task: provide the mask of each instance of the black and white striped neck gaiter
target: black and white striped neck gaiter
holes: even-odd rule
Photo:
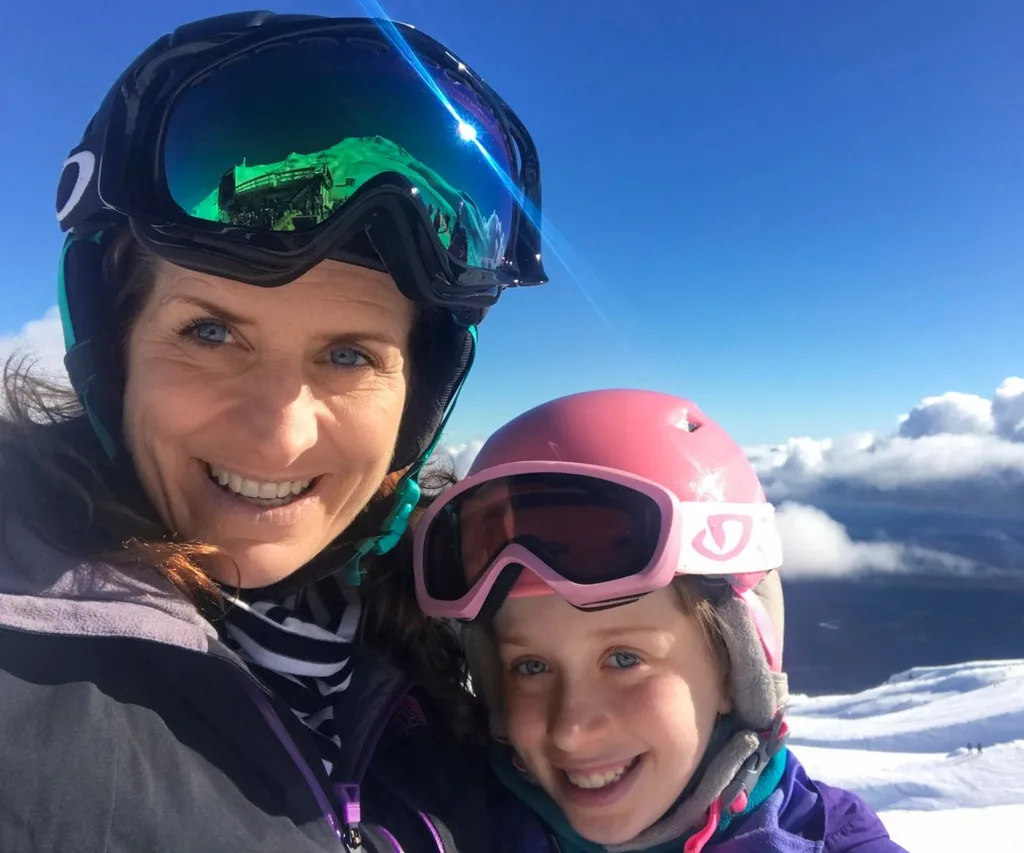
[[[351,653],[359,622],[361,608],[357,591],[341,587],[337,577],[329,577],[316,584],[279,600],[261,599],[257,596],[238,596],[225,592],[225,596],[232,605],[226,616],[222,633],[228,646],[238,653],[258,678],[292,709],[298,718],[313,731],[328,775],[333,778],[332,771],[340,756],[341,734],[335,727],[334,705],[351,683],[353,672]]]

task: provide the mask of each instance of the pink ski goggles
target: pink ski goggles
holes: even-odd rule
[[[496,466],[465,479],[433,502],[415,527],[414,568],[417,597],[422,610],[430,616],[466,620],[493,616],[507,597],[555,594],[582,610],[622,603],[667,586],[677,574],[716,576],[758,575],[779,568],[783,557],[772,505],[765,503],[686,502],[655,482],[616,470],[583,464],[552,462],[522,462]]]

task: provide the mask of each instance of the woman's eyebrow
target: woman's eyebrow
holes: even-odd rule
[[[182,304],[198,308],[209,314],[217,317],[237,326],[251,325],[252,321],[234,313],[213,302],[194,296],[178,294],[168,296],[159,302],[160,306],[175,304]]]

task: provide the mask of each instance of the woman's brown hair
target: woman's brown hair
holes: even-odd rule
[[[220,602],[218,586],[203,569],[203,561],[220,554],[219,548],[199,542],[184,541],[168,530],[134,479],[114,475],[113,470],[74,391],[69,386],[39,375],[29,359],[12,355],[3,367],[0,412],[0,549],[6,550],[7,519],[14,514],[43,543],[83,561],[115,565],[130,571],[156,571],[205,609]],[[463,689],[467,668],[456,633],[446,624],[424,617],[415,601],[408,536],[392,553],[365,561],[363,639],[421,684],[437,701],[457,731],[474,711]],[[157,260],[144,250],[127,228],[117,235],[104,256],[103,274],[109,282],[121,282],[115,311],[118,357],[122,363],[128,332],[153,290]],[[378,533],[401,473],[390,475],[344,535],[352,541]],[[411,346],[414,377],[433,340],[429,314],[415,324]],[[424,495],[439,492],[452,478],[442,467],[424,476]]]

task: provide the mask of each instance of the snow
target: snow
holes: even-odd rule
[[[892,677],[884,685],[850,696],[794,696],[790,707],[791,747],[813,778],[857,793],[881,816],[893,839],[911,853],[974,850],[981,852],[1024,850],[1024,660],[967,663],[941,667],[916,668]],[[980,743],[983,752],[968,751],[968,746]]]

